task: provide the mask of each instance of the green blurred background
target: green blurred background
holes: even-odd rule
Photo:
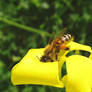
[[[13,86],[10,80],[10,72],[13,66],[20,61],[30,48],[39,48],[43,47],[48,44],[48,40],[50,39],[51,35],[53,32],[56,33],[60,32],[64,27],[67,27],[67,31],[73,33],[76,42],[92,46],[92,31],[91,33],[92,27],[92,0],[0,0],[0,92],[65,92],[65,89],[61,89],[52,87],[45,86],[41,86],[35,85],[37,86],[31,85],[27,85]]]

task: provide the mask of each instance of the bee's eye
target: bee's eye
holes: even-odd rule
[[[44,60],[46,61],[47,59],[45,56]]]

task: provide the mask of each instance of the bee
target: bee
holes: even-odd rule
[[[52,62],[56,60],[57,62],[58,58],[58,55],[61,49],[62,50],[68,50],[69,48],[67,46],[68,43],[73,40],[73,36],[71,34],[68,34],[64,35],[60,37],[59,37],[54,40],[49,44],[45,47],[44,53],[42,57],[41,55],[40,61],[43,62],[48,62],[48,61]]]

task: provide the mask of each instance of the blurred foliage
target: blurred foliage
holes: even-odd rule
[[[65,92],[65,89],[61,89],[52,87],[44,86],[36,86],[30,85],[14,86],[12,85],[10,79],[10,71],[14,64],[18,63],[23,57],[30,48],[39,48],[44,47],[47,43],[48,45],[48,40],[50,39],[50,35],[54,32],[55,33],[59,32],[65,27],[67,27],[69,33],[70,32],[74,34],[75,40],[76,41],[80,43],[85,44],[92,46],[92,38],[91,34],[92,34],[91,30],[92,26],[92,1],[90,0],[0,0],[0,91],[3,92]]]

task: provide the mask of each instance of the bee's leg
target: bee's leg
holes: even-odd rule
[[[49,58],[50,61],[53,62],[53,59]]]
[[[49,57],[48,58],[52,63],[53,61],[53,59]]]
[[[69,50],[71,48],[67,47],[66,46],[65,50]]]
[[[51,59],[51,62],[53,62],[53,59]]]
[[[55,59],[58,60],[58,54],[56,52],[55,57]]]

